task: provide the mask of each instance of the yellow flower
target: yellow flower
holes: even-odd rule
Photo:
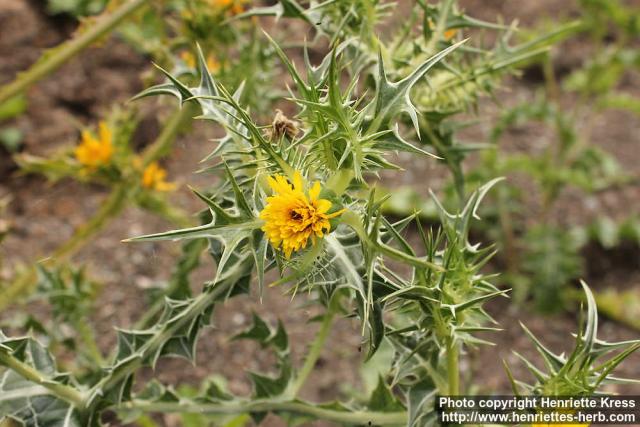
[[[180,57],[189,68],[194,68],[196,64],[196,60],[194,56],[191,52],[186,51],[182,51],[184,52],[181,52]]]
[[[452,29],[448,29],[444,31],[443,36],[446,41],[448,41],[454,38],[458,31],[457,29],[453,28]],[[428,20],[428,25],[430,29],[431,30],[433,31],[437,28],[431,19]]]
[[[234,4],[234,0],[209,0],[209,3],[213,6],[224,8],[228,7]]]
[[[210,6],[214,7],[218,9],[228,9],[231,15],[236,15],[242,13],[244,10],[243,4],[246,1],[242,0],[207,0]]]
[[[305,186],[301,174],[296,171],[291,184],[284,176],[277,175],[268,178],[269,185],[275,194],[267,198],[267,204],[260,214],[260,218],[266,221],[262,228],[272,245],[276,248],[281,248],[288,259],[292,252],[305,248],[310,237],[314,246],[317,240],[330,232],[331,226],[329,220],[343,213],[344,209],[332,213],[328,213],[333,204],[328,200],[319,198],[321,190],[320,182],[316,181],[309,191],[305,193]]]
[[[99,124],[98,140],[94,136],[86,130],[82,132],[82,140],[75,150],[75,156],[79,163],[90,169],[94,169],[100,166],[108,164],[113,155],[112,135],[111,132],[105,123],[101,121]]]
[[[181,58],[184,62],[189,68],[195,68],[196,64],[196,60],[193,54],[187,51],[183,51],[180,55]],[[210,55],[207,59],[207,66],[210,72],[214,73],[220,70],[220,64],[214,57]]]
[[[144,169],[142,177],[142,183],[143,187],[154,190],[161,191],[170,191],[176,188],[176,184],[165,181],[167,174],[166,170],[159,166],[157,162],[152,162]]]
[[[458,30],[456,29],[449,29],[445,31],[443,35],[445,40],[449,41],[450,40],[454,38],[457,33]]]

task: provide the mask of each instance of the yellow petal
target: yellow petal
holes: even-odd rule
[[[320,199],[315,202],[316,207],[316,212],[319,214],[323,214],[325,213],[331,208],[332,204],[329,200],[324,199]]]
[[[97,143],[97,142],[93,137],[87,130],[83,130],[81,134],[82,144],[88,144]]]
[[[109,144],[110,146],[112,139],[112,135],[111,131],[108,127],[104,121],[100,121],[99,124],[99,134],[100,142],[104,144]]]
[[[304,191],[303,179],[299,171],[295,171],[293,179],[293,185],[295,190],[300,191]]]
[[[344,208],[340,210],[330,214],[325,215],[326,218],[329,219],[336,217],[340,215],[346,211],[346,208]]]
[[[321,191],[321,187],[319,181],[315,181],[313,186],[310,190],[309,192],[309,196],[310,200],[312,203],[317,200]]]

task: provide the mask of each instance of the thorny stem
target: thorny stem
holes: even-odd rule
[[[17,95],[64,64],[71,58],[89,46],[104,35],[109,33],[125,19],[145,5],[150,0],[132,0],[121,6],[112,13],[108,15],[98,19],[94,26],[91,26],[87,31],[55,48],[55,51],[48,55],[45,53],[42,58],[35,63],[31,68],[21,74],[12,82],[0,88],[0,104]]]
[[[0,351],[0,364],[5,366],[27,380],[43,387],[50,391],[53,395],[70,403],[77,407],[81,408],[84,402],[84,397],[79,391],[74,388],[51,380],[44,374],[39,371],[15,358],[7,352]]]
[[[238,402],[214,404],[196,404],[185,402],[158,402],[150,403],[138,401],[132,401],[121,405],[119,409],[138,410],[146,412],[165,412],[211,414],[236,414],[252,412],[284,411],[308,415],[318,418],[345,424],[368,425],[401,425],[407,423],[407,412],[376,412],[356,411],[350,412],[328,409],[304,402],[278,402],[268,401]]]
[[[303,365],[299,371],[295,381],[292,385],[290,391],[292,397],[296,397],[309,375],[313,370],[319,358],[332,326],[336,313],[337,303],[332,300],[329,304],[327,311],[324,316],[320,329],[312,343]]]

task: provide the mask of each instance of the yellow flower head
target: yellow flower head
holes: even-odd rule
[[[79,163],[91,170],[109,163],[113,155],[112,134],[105,122],[100,121],[99,125],[98,140],[94,136],[86,130],[82,132],[82,140],[75,150],[75,156]]]
[[[159,166],[157,162],[152,162],[144,169],[142,177],[142,183],[143,187],[153,190],[162,191],[170,191],[175,189],[176,185],[175,183],[166,182],[166,177],[167,173],[166,170]]]
[[[316,181],[308,192],[305,192],[305,186],[301,174],[296,171],[291,184],[284,176],[277,175],[268,178],[269,185],[275,194],[267,198],[267,204],[259,215],[265,222],[262,228],[273,246],[282,249],[287,259],[292,252],[305,248],[310,237],[314,246],[317,239],[330,232],[331,226],[329,220],[343,213],[344,209],[332,213],[328,213],[332,206],[331,201],[319,198],[321,190],[320,182]]]

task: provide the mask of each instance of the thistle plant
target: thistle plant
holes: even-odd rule
[[[501,72],[540,53],[549,37],[516,48],[517,57],[505,59],[513,51],[505,42],[493,51],[473,48],[463,37],[473,27],[510,33],[511,29],[470,19],[447,0],[434,7],[419,1],[411,19],[391,45],[376,38],[372,29],[389,9],[376,1],[332,2],[301,4],[288,0],[272,6],[224,16],[232,22],[256,16],[271,15],[313,22],[319,38],[326,37],[332,42],[324,58],[312,61],[308,45],[303,48],[303,71],[279,43],[264,33],[256,43],[278,57],[289,78],[287,113],[274,109],[270,119],[263,119],[264,111],[254,112],[252,83],[225,81],[209,68],[214,64],[199,45],[194,48],[197,73],[184,72],[188,61],[158,68],[165,80],[141,92],[135,100],[168,95],[178,99],[181,111],[217,129],[222,134],[205,160],[212,185],[192,192],[203,204],[199,225],[128,238],[125,242],[182,241],[182,252],[167,286],[153,297],[150,308],[133,328],[117,330],[117,345],[109,356],[94,354],[93,370],[64,370],[42,343],[30,336],[11,338],[0,333],[0,364],[7,367],[0,382],[0,415],[26,425],[99,426],[108,411],[124,422],[148,421],[147,414],[171,413],[213,416],[229,425],[243,425],[251,417],[257,424],[272,413],[291,426],[322,419],[341,425],[373,425],[423,427],[439,424],[433,401],[438,394],[459,395],[472,389],[460,376],[461,360],[478,345],[490,344],[481,334],[500,330],[483,306],[487,301],[508,296],[509,291],[497,288],[485,268],[497,249],[477,241],[470,232],[484,198],[503,182],[497,177],[470,188],[460,164],[470,148],[457,144],[449,118],[475,103],[481,86],[489,91]],[[211,324],[212,312],[232,298],[244,294],[259,300],[266,291],[284,294],[293,302],[317,306],[319,327],[300,365],[292,359],[285,323],[270,324],[254,314],[252,325],[233,339],[252,340],[275,357],[272,373],[248,372],[253,391],[247,396],[236,396],[216,381],[204,380],[198,392],[186,392],[171,384],[141,380],[139,372],[143,367],[155,368],[161,358],[180,357],[194,362],[200,333]],[[359,322],[364,360],[374,359],[384,344],[394,352],[370,396],[327,402],[309,402],[300,395],[317,363],[336,319],[349,316]],[[548,374],[526,361],[539,382],[530,386],[514,381],[517,393],[591,394],[612,377],[610,372],[640,345],[636,342],[606,344],[596,339],[595,301],[585,284],[588,305],[586,326],[578,333],[576,349],[569,357],[550,353],[534,337],[534,345],[543,352]],[[436,226],[425,228],[418,211],[399,218],[384,215],[385,201],[376,179],[383,170],[401,171],[393,159],[396,152],[405,152],[429,162],[444,161],[457,181],[455,203],[443,203],[440,196],[430,193],[439,218]],[[86,135],[74,161],[90,158],[80,169],[90,175],[109,173],[117,149],[106,131]],[[73,302],[88,289],[75,273],[66,285],[64,274],[43,270],[47,300],[55,308],[65,304],[65,312],[82,313],[88,307]],[[188,279],[205,249],[215,265],[215,273],[194,293]],[[137,187],[162,190],[166,176],[148,156]],[[413,49],[393,49],[407,39],[418,21],[422,28]],[[612,349],[623,351],[601,364],[598,361]],[[58,298],[61,289],[69,292],[69,300]],[[415,230],[415,239],[408,238],[409,229]]]

